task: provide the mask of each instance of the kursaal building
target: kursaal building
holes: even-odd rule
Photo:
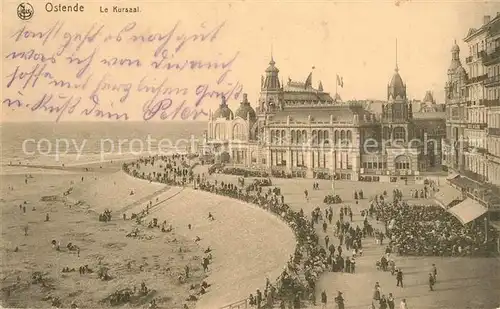
[[[280,81],[278,68],[272,58],[261,80],[261,92],[255,111],[245,93],[235,113],[231,110],[224,98],[215,112],[210,111],[208,126],[203,138],[203,151],[205,155],[213,155],[217,163],[252,170],[264,170],[273,175],[312,178],[329,178],[368,181],[379,181],[422,180],[422,171],[441,170],[441,140],[445,135],[445,112],[413,112],[412,102],[408,101],[406,87],[397,67],[387,87],[387,101],[381,103],[378,112],[368,108],[367,101],[357,101],[343,102],[337,93],[334,98],[324,90],[321,81],[315,89],[312,83],[312,72],[303,83],[290,80],[285,84]],[[432,96],[428,93],[421,106],[435,105]],[[344,82],[337,75],[337,84],[342,87]]]

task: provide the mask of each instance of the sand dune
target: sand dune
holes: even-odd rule
[[[201,297],[197,304],[197,308],[204,309],[218,308],[233,302],[246,298],[258,288],[262,290],[267,275],[273,282],[281,272],[295,246],[295,240],[291,229],[271,214],[253,205],[247,204],[233,199],[195,190],[177,188],[161,195],[159,200],[169,198],[176,192],[181,192],[151,210],[150,218],[157,217],[160,221],[165,220],[173,225],[176,233],[194,240],[198,235],[202,240],[200,244],[204,250],[209,245],[213,250],[214,260],[210,267],[210,274],[207,281],[212,284],[207,294]],[[209,211],[215,216],[216,221],[209,221],[207,218]],[[187,224],[192,224],[192,230],[188,229]]]

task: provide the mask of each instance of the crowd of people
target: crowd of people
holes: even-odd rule
[[[297,240],[296,248],[278,279],[273,284],[268,278],[262,293],[259,288],[248,298],[249,304],[259,308],[279,303],[280,308],[298,308],[303,300],[307,299],[315,303],[315,284],[320,275],[325,271],[356,273],[356,259],[363,254],[362,239],[368,236],[373,236],[378,244],[383,245],[387,238],[385,253],[377,267],[395,275],[398,285],[403,285],[403,272],[395,267],[394,261],[388,257],[394,252],[402,256],[415,255],[448,256],[485,255],[490,251],[489,246],[496,237],[494,230],[490,229],[487,243],[483,225],[463,225],[453,216],[439,207],[429,205],[411,206],[402,201],[403,193],[396,189],[392,192],[392,200],[385,191],[372,200],[369,208],[361,213],[364,218],[362,227],[352,224],[352,209],[341,207],[341,218],[332,224],[333,211],[331,206],[325,209],[324,217],[319,207],[314,210],[308,218],[302,210],[294,211],[285,202],[285,198],[278,187],[271,188],[272,181],[253,182],[246,186],[244,178],[238,179],[236,184],[214,180],[209,182],[203,175],[194,176],[191,170],[184,172],[182,166],[177,166],[166,158],[161,158],[170,164],[164,166],[164,173],[145,174],[133,169],[135,163],[128,166],[129,170],[142,178],[177,185],[184,185],[189,182],[194,182],[194,188],[256,204],[278,216],[292,228]],[[374,302],[382,308],[394,308],[394,299],[393,294],[385,295],[377,294],[380,288],[375,287]],[[327,235],[321,241],[315,229],[318,224],[323,226],[325,232],[330,225],[340,244],[336,247]],[[424,188],[410,191],[410,198],[427,198],[435,188],[425,186]],[[385,232],[374,229],[368,221],[368,215],[385,224]],[[343,308],[344,299],[340,290],[335,302],[338,308]],[[436,278],[436,274],[429,273],[429,286],[432,291]],[[356,203],[363,198],[363,191],[354,191],[354,199]],[[155,165],[155,158],[143,159],[142,164]],[[305,198],[309,201],[308,192],[304,191]],[[320,185],[316,184],[312,188],[317,190]],[[401,306],[406,306],[406,302],[402,299]],[[247,176],[239,171],[234,174]],[[343,253],[343,246],[347,247]]]
[[[163,155],[158,155],[145,157],[133,162],[123,164],[122,169],[128,174],[134,177],[156,182],[177,186],[184,186],[194,180],[193,166],[189,164],[187,156],[176,154],[171,156]],[[162,170],[162,172],[155,171],[149,172],[144,171],[143,169],[148,166],[154,169],[158,168]]]
[[[376,197],[370,205],[371,212],[375,214],[377,219],[385,223],[386,229],[386,236],[395,252],[401,255],[424,256],[485,256],[494,251],[490,249],[497,237],[494,229],[490,227],[488,232],[489,236],[487,242],[484,225],[472,223],[464,225],[451,214],[440,207],[432,205],[409,205],[401,199],[402,195],[400,191],[394,190],[391,202],[386,192]],[[423,189],[424,195],[427,190]]]

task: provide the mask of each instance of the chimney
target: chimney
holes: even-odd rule
[[[484,25],[488,24],[491,20],[491,16],[489,15],[485,15],[484,18]]]
[[[247,94],[245,93],[244,92],[243,97],[242,103],[247,103],[248,102],[247,98]]]

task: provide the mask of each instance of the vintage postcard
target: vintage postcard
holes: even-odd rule
[[[338,1],[79,1],[2,0],[2,101],[0,124],[1,308],[153,308],[176,309],[322,308],[353,309],[493,309],[500,305],[500,2],[388,0]]]

